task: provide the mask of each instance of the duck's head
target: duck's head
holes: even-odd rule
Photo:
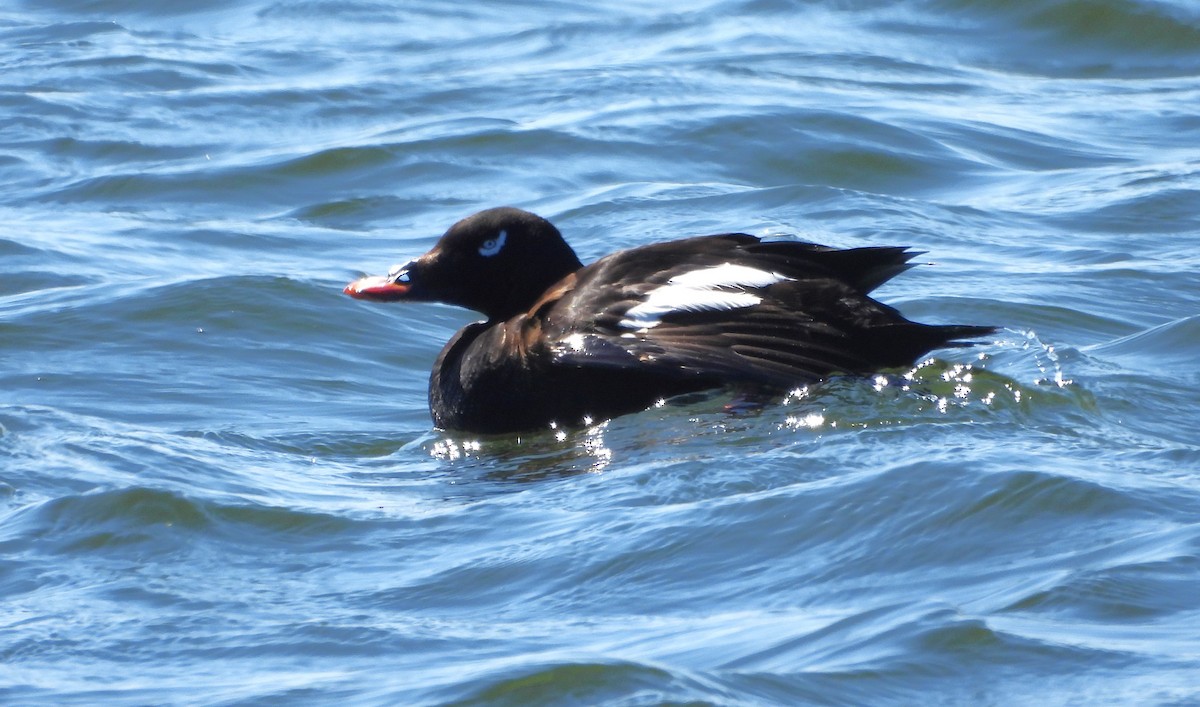
[[[577,256],[550,222],[532,213],[511,207],[501,207],[482,211],[455,223],[425,255],[393,268],[386,276],[365,276],[345,286],[344,293],[356,298],[377,301],[436,301],[464,307],[484,314],[491,320],[505,320],[529,308],[552,285],[582,266]]]

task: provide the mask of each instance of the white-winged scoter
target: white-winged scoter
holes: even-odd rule
[[[559,424],[571,426],[645,409],[666,397],[725,386],[759,392],[783,392],[836,373],[866,374],[888,368],[908,366],[930,351],[995,331],[987,326],[919,324],[868,296],[872,290],[909,267],[916,253],[904,247],[833,248],[797,241],[767,241],[742,233],[694,237],[619,251],[584,267],[556,228],[545,219],[517,208],[501,207],[479,212],[454,224],[428,253],[381,276],[364,277],[347,285],[344,292],[356,298],[378,301],[437,301],[476,310],[488,318],[460,329],[438,355],[429,382],[429,403],[437,427],[480,433],[516,432]]]

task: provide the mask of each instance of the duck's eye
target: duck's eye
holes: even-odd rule
[[[394,282],[408,282],[410,278],[407,271],[409,263],[393,266],[389,271],[387,277]]]
[[[496,255],[504,246],[507,236],[507,232],[502,230],[495,238],[489,239],[483,242],[479,248],[479,252],[482,256],[489,257]]]

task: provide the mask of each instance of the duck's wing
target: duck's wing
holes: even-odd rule
[[[820,378],[836,372],[860,373],[907,365],[930,350],[991,331],[985,327],[933,326],[910,322],[892,308],[871,299],[866,293],[909,267],[915,253],[904,248],[878,247],[841,250],[813,244],[781,241],[765,242],[745,234],[727,234],[671,242],[624,251],[602,259],[567,279],[530,313],[538,320],[542,341],[549,341],[555,364],[574,367],[635,368],[671,378],[701,377],[727,383],[749,383],[784,388]]]

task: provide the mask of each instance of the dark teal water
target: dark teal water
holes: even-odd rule
[[[0,10],[0,701],[9,704],[1200,704],[1200,9],[1191,0],[843,0],[676,3],[280,1],[16,0]],[[586,262],[619,248],[708,232],[788,233],[833,245],[910,245],[930,261],[879,292],[916,320],[1001,325],[993,340],[870,380],[835,380],[751,415],[726,415],[721,397],[691,400],[579,431],[480,439],[433,430],[425,406],[426,376],[439,347],[473,315],[438,305],[374,307],[342,296],[344,282],[424,251],[457,218],[500,203],[532,209],[556,221]]]

